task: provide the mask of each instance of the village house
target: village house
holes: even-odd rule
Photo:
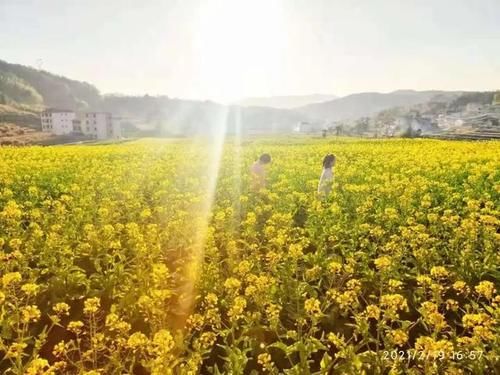
[[[298,123],[294,130],[298,133],[303,133],[307,134],[309,133],[313,133],[316,129],[315,125],[309,122],[303,121],[302,121]]]
[[[67,110],[55,109],[48,109],[41,113],[41,123],[43,132],[49,132],[56,135],[64,135],[73,133],[73,121],[76,117],[76,113],[72,111]]]
[[[69,135],[71,134],[88,136],[95,139],[119,139],[121,136],[121,128],[119,122],[113,119],[111,113],[105,112],[82,112],[78,113],[70,110],[52,109],[47,109],[41,113],[41,117],[42,131],[51,133],[57,135]]]

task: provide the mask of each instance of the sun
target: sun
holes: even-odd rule
[[[238,0],[220,0],[205,2],[198,10],[194,36],[194,51],[196,52],[200,85],[210,88],[213,97],[225,102],[235,100],[253,92],[265,92],[270,89],[270,85],[276,78],[282,63],[282,51],[287,42],[286,27],[283,5],[281,1],[254,0],[250,1]]]

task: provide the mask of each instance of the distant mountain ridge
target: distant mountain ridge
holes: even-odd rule
[[[298,122],[306,120],[307,117],[294,111],[264,107],[243,107],[234,105],[228,106],[209,101],[199,101],[170,98],[166,96],[128,96],[104,95],[101,105],[102,109],[111,112],[115,116],[122,117],[138,128],[154,130],[158,135],[193,135],[212,131],[215,127],[223,126],[228,133],[255,133],[272,131],[277,132],[290,132]]]
[[[434,100],[442,100],[446,101],[451,100],[463,93],[458,91],[453,92],[433,90],[427,91],[403,90],[399,90],[389,93],[379,93],[375,92],[359,93],[350,95],[326,102],[310,104],[296,109],[299,112],[309,117],[326,121],[350,120],[366,116],[370,116],[387,109],[395,107],[399,107],[410,106]]]
[[[0,122],[8,122],[22,126],[26,124],[26,116],[19,115],[28,109],[35,113],[46,107],[50,107],[80,111],[107,111],[127,122],[131,128],[152,129],[159,134],[194,134],[207,131],[221,125],[234,132],[244,130],[256,132],[272,129],[279,131],[291,131],[297,122],[307,119],[304,115],[288,110],[264,107],[247,108],[236,106],[227,106],[209,101],[199,101],[170,98],[166,96],[149,96],[101,95],[98,89],[89,83],[73,80],[41,70],[17,64],[11,64],[0,60],[0,105],[4,105],[0,115]],[[29,126],[34,124],[31,117]]]
[[[428,91],[400,90],[388,93],[367,92],[354,94],[339,98],[329,95],[320,94],[246,99],[234,105],[224,105],[210,101],[199,101],[170,98],[166,96],[148,96],[102,95],[96,87],[91,84],[70,79],[41,70],[16,64],[11,64],[0,60],[0,122],[33,127],[37,126],[39,111],[46,107],[51,107],[82,111],[86,110],[107,111],[120,118],[132,129],[149,129],[153,134],[172,135],[189,135],[207,132],[224,125],[228,132],[256,133],[289,132],[295,129],[300,122],[310,122],[318,129],[340,120],[353,120],[373,115],[392,108],[397,108],[402,111],[416,105],[422,105],[431,108],[445,108],[460,96],[461,100],[455,103],[460,107],[472,100],[478,100],[475,96],[459,91]],[[305,102],[310,104],[296,106]],[[294,108],[276,108],[285,106]]]
[[[251,106],[268,107],[280,109],[291,109],[314,103],[324,102],[333,100],[338,97],[334,95],[314,94],[310,95],[296,95],[261,97],[252,97],[246,98],[234,103],[235,105],[246,106]]]

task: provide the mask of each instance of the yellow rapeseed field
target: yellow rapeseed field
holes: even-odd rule
[[[500,253],[500,142],[459,142],[424,140],[287,139],[245,140],[241,146],[229,138],[221,151],[215,142],[165,141],[148,140],[112,145],[0,148],[0,372],[6,374],[222,374],[262,373],[279,374],[494,374],[500,367]],[[248,169],[253,161],[265,151],[274,158],[268,172],[268,189],[259,193],[251,192]],[[337,155],[333,192],[326,200],[315,195],[323,156],[329,152]]]

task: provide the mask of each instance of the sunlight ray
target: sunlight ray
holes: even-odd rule
[[[204,256],[204,252],[214,201],[222,156],[227,132],[228,122],[228,111],[226,107],[221,107],[216,116],[208,122],[209,126],[203,133],[198,134],[196,138],[191,145],[191,150],[196,150],[201,153],[207,158],[205,163],[199,166],[200,170],[200,174],[203,178],[203,182],[201,188],[203,198],[199,205],[194,205],[191,214],[195,218],[191,232],[193,235],[193,241],[191,247],[191,256],[184,271],[184,282],[180,289],[180,295],[177,316],[174,323],[175,327],[181,329],[184,327],[186,320],[193,310],[196,296],[196,283],[200,276]]]

